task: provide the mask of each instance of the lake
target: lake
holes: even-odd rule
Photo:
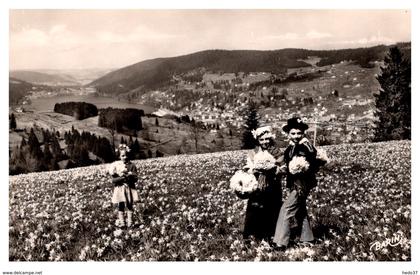
[[[55,96],[51,97],[35,98],[31,99],[31,105],[27,105],[26,109],[33,110],[39,112],[49,112],[54,110],[54,106],[56,103],[71,102],[69,101],[78,102],[85,102],[93,104],[99,109],[104,108],[110,107],[117,108],[131,108],[142,109],[147,114],[154,112],[156,108],[148,106],[133,103],[129,103],[124,101],[119,101],[114,98],[96,96],[88,95],[68,95],[64,96]]]

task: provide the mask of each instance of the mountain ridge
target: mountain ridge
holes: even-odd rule
[[[287,69],[294,68],[307,67],[311,65],[301,60],[311,56],[317,56],[322,59],[315,65],[320,66],[330,65],[345,60],[352,60],[362,66],[369,66],[370,62],[383,59],[388,49],[393,46],[397,45],[402,48],[406,54],[411,56],[411,42],[404,42],[388,46],[384,45],[362,48],[331,50],[314,50],[287,48],[283,49],[262,51],[263,50],[224,50],[218,49],[206,50],[179,56],[144,60],[113,71],[93,81],[87,85],[96,87],[100,93],[117,95],[134,90],[149,90],[158,89],[168,85],[172,81],[175,75],[181,75],[201,68],[209,71],[230,73],[245,72],[269,72],[275,74],[283,74],[287,72]]]
[[[13,70],[9,72],[9,76],[13,78],[23,80],[23,81],[35,84],[45,84],[66,85],[70,85],[75,86],[81,84],[71,76],[67,74],[52,74],[46,73],[30,70]]]

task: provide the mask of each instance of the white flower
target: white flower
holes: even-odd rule
[[[309,249],[307,253],[308,256],[311,257],[315,255],[315,251],[313,249]]]
[[[254,157],[253,168],[259,170],[269,170],[275,167],[275,159],[269,152],[265,151],[258,151],[260,152],[256,153]]]
[[[254,175],[247,173],[244,172],[240,170],[235,173],[230,180],[230,187],[232,190],[241,192],[245,193],[252,192],[256,190],[258,186],[258,183]]]
[[[310,165],[309,166],[309,162],[304,158],[306,157],[296,157],[296,156],[290,161],[289,166],[289,172],[292,174],[296,174],[304,172],[308,170]]]
[[[329,159],[327,154],[325,150],[323,149],[317,149],[317,153],[316,158],[325,162],[328,163],[330,162],[330,159]]]
[[[121,176],[128,171],[127,170],[126,166],[123,161],[115,161],[109,165],[108,173],[111,175],[116,174],[120,176]]]
[[[118,229],[113,232],[113,233],[115,237],[119,237],[122,233],[123,231],[120,229]]]

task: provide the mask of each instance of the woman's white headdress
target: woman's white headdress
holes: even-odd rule
[[[251,132],[254,138],[257,140],[260,138],[268,138],[275,139],[276,137],[276,136],[273,132],[272,134],[272,130],[271,126],[262,126],[264,127],[260,127],[255,130],[252,130]]]

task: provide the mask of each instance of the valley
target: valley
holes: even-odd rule
[[[60,146],[66,150],[63,134],[74,128],[81,132],[88,132],[108,139],[111,144],[118,144],[121,139],[129,140],[129,135],[115,132],[98,126],[98,116],[80,120],[53,111],[55,104],[72,101],[94,104],[99,110],[106,107],[142,109],[146,114],[142,118],[143,130],[130,134],[132,139],[137,138],[144,155],[150,157],[184,154],[205,153],[241,149],[245,119],[251,102],[256,104],[260,125],[271,125],[277,137],[277,144],[285,146],[287,138],[280,129],[289,117],[299,116],[310,126],[306,135],[318,145],[369,142],[372,137],[375,118],[374,94],[378,92],[380,87],[376,78],[383,62],[380,58],[388,48],[374,47],[376,54],[367,64],[360,61],[365,49],[348,50],[356,60],[338,60],[334,63],[326,57],[331,53],[317,52],[325,56],[307,55],[296,49],[295,62],[285,63],[270,71],[229,71],[234,67],[219,58],[227,55],[226,51],[209,51],[173,58],[149,60],[107,73],[87,85],[81,86],[48,86],[36,84],[13,78],[10,83],[11,95],[16,89],[21,97],[15,104],[10,104],[10,113],[15,113],[17,128],[9,134],[9,150],[13,151],[21,142],[23,138],[28,139],[29,129],[34,128],[38,138],[42,141],[41,129],[49,129],[61,134]],[[230,60],[247,69],[267,68],[257,57],[267,60],[278,53],[266,54],[240,51],[235,55],[256,62],[246,66],[230,55]],[[208,58],[213,55],[217,61],[210,62]],[[341,51],[344,59],[348,51]],[[163,63],[173,69],[169,72]],[[207,62],[208,66],[202,66],[201,62]],[[187,62],[181,66],[181,61]]]

